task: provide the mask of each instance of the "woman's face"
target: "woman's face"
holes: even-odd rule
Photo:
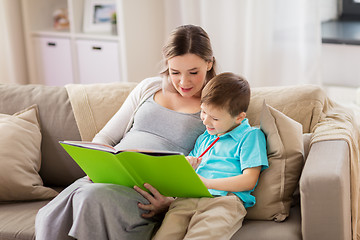
[[[207,62],[198,56],[194,54],[184,54],[186,55],[177,56],[172,58],[168,60],[169,74],[172,83],[174,87],[178,92],[178,93],[184,97],[201,97],[201,92],[205,83],[206,75],[212,66],[212,62]]]

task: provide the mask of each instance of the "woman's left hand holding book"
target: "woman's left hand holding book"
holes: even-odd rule
[[[151,192],[149,193],[134,185],[134,189],[146,198],[150,203],[151,204],[146,204],[138,203],[138,207],[144,210],[146,210],[149,212],[142,214],[142,217],[146,218],[150,218],[155,216],[155,215],[163,213],[167,211],[170,205],[174,200],[174,198],[172,197],[166,197],[159,193],[159,191],[149,184],[145,182],[144,187],[146,188]]]

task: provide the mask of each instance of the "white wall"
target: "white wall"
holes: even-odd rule
[[[147,77],[156,76],[160,72],[159,64],[162,58],[161,54],[161,50],[164,43],[164,30],[165,26],[164,15],[164,11],[163,7],[166,0],[124,0],[120,2],[125,10],[122,12],[119,21],[120,26],[125,34],[121,39],[124,46],[122,49],[126,51],[123,54],[123,58],[126,62],[127,77],[128,81],[138,82]]]
[[[21,5],[20,0],[1,0],[0,3],[0,83],[27,83],[28,79],[25,50],[24,36],[23,31],[21,9]]]

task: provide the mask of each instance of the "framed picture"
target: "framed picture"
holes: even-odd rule
[[[84,14],[83,23],[83,32],[87,33],[98,32],[102,32],[111,33],[111,22],[113,14],[116,13],[116,7],[115,0],[85,0]]]

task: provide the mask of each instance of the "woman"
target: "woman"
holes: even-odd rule
[[[172,33],[163,49],[166,70],[162,71],[162,77],[149,78],[142,81],[130,94],[120,109],[94,138],[93,141],[112,145],[119,149],[139,149],[179,151],[187,155],[193,147],[196,139],[204,130],[200,115],[200,103],[201,91],[204,86],[215,74],[215,63],[209,38],[207,34],[201,27],[190,25],[177,27]],[[49,203],[39,211],[36,220],[36,236],[37,240],[48,239],[52,240],[77,239],[149,239],[156,224],[156,219],[162,213],[166,212],[173,198],[163,196],[154,188],[148,184],[144,185],[152,194],[146,192],[137,187],[132,188],[111,184],[92,183],[87,177],[78,180],[68,187]]]

